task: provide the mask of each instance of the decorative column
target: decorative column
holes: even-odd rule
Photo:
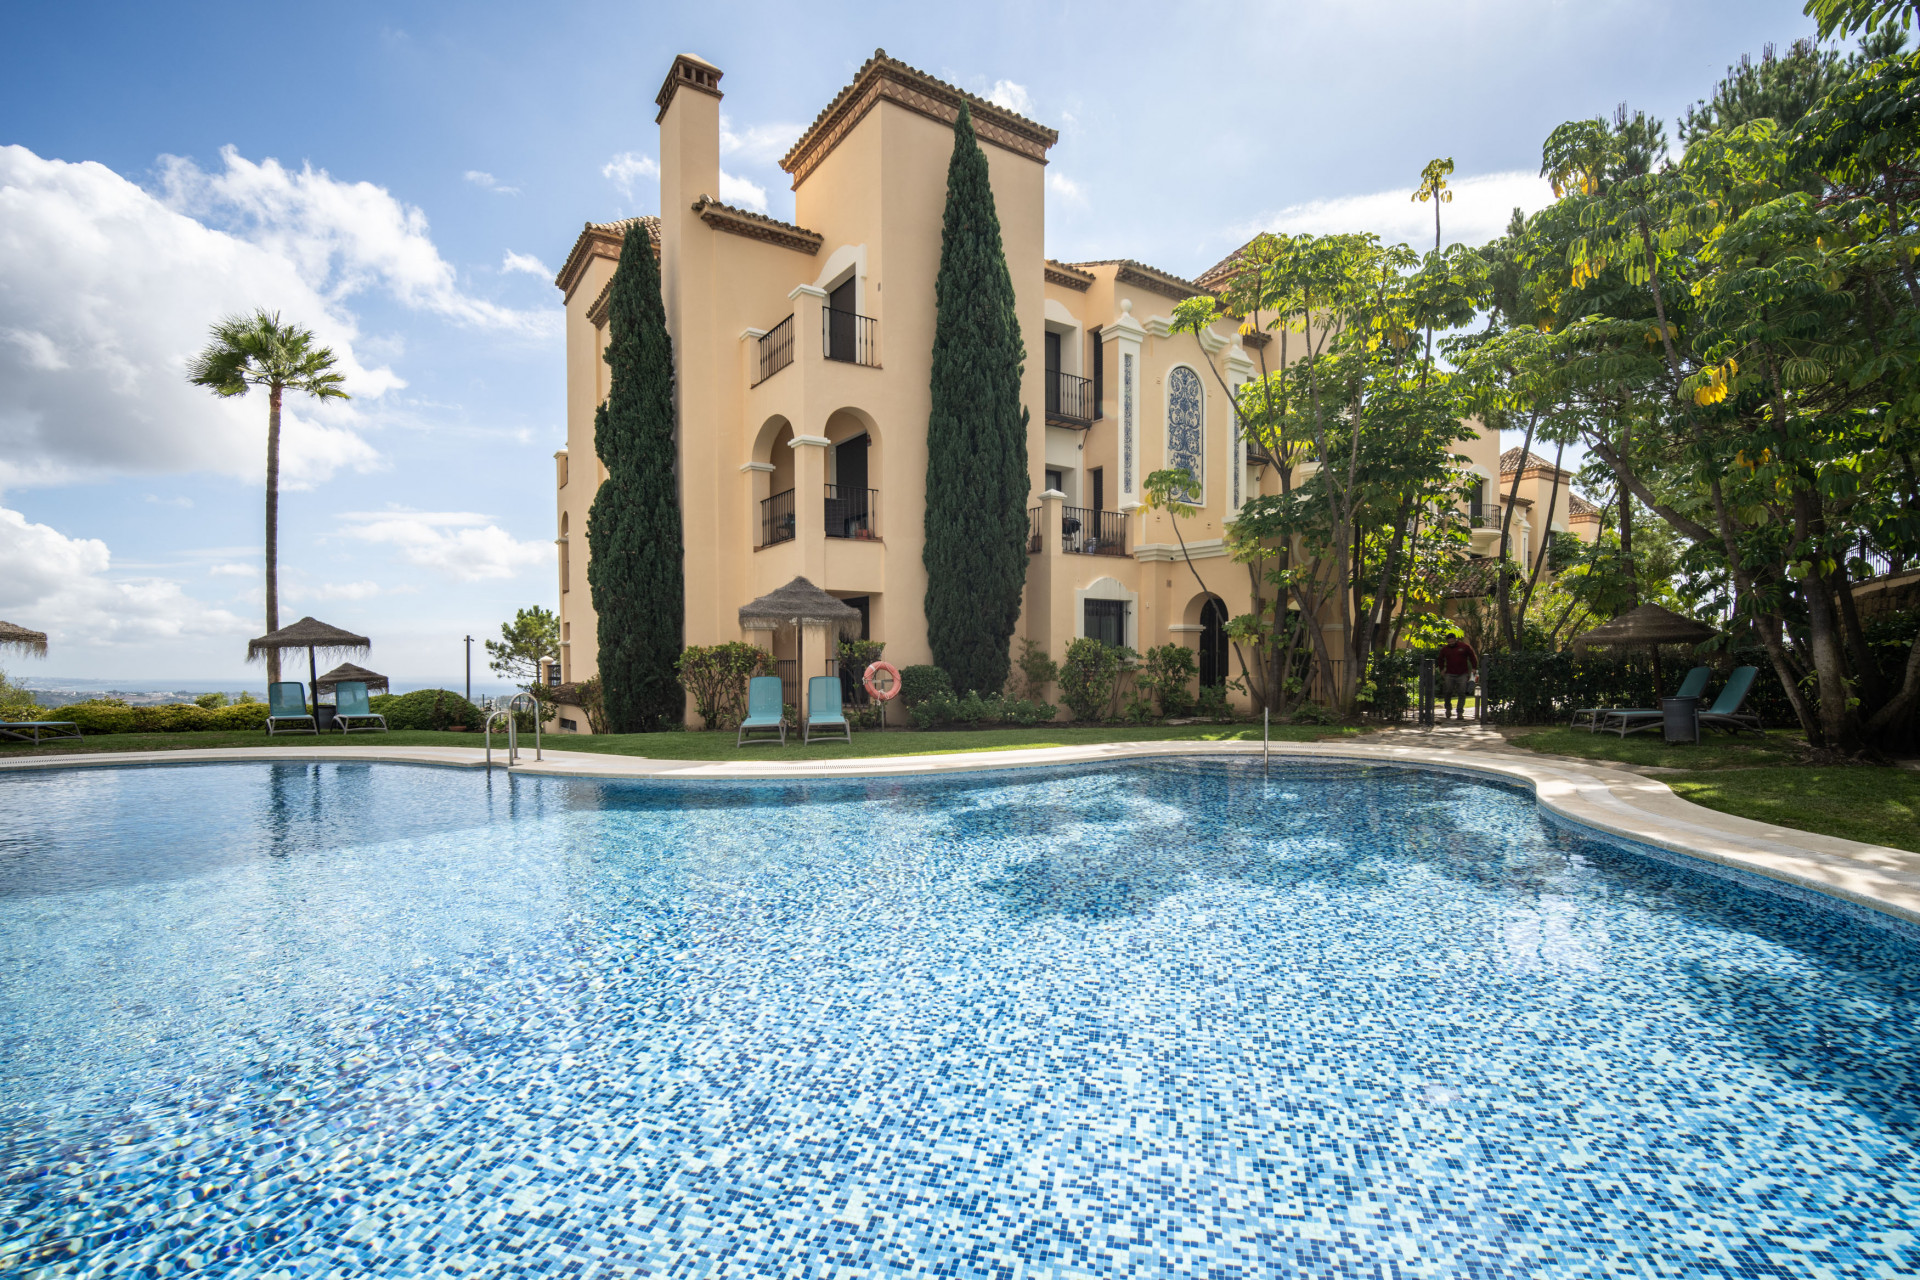
[[[1131,316],[1132,301],[1123,298],[1120,303],[1121,314],[1102,333],[1103,340],[1112,343],[1113,356],[1106,367],[1116,379],[1116,398],[1119,410],[1120,478],[1118,509],[1130,513],[1139,507],[1144,477],[1142,470],[1141,414],[1143,409],[1141,348],[1146,335],[1146,329]]]
[[[1236,518],[1247,499],[1252,496],[1247,476],[1246,439],[1239,415],[1235,410],[1238,390],[1255,376],[1255,365],[1240,343],[1236,342],[1226,352],[1226,380],[1230,393],[1229,414],[1229,472],[1231,479],[1226,516],[1228,522]]]
[[[794,507],[796,522],[796,535],[800,548],[801,574],[823,590],[827,589],[825,558],[825,516],[826,456],[830,442],[825,436],[795,434],[789,442],[794,461]]]

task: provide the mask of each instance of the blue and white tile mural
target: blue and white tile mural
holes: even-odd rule
[[[1194,480],[1194,487],[1185,493],[1172,495],[1181,501],[1198,503],[1204,490],[1204,415],[1202,387],[1198,374],[1189,367],[1177,366],[1168,374],[1167,463],[1169,469],[1185,468]]]

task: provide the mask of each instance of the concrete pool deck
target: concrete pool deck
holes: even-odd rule
[[[1501,748],[1484,739],[1441,734],[1377,734],[1374,741],[1276,744],[1271,754],[1277,766],[1292,760],[1337,761],[1435,768],[1487,775],[1530,786],[1544,809],[1573,824],[1843,900],[1920,927],[1920,853],[1787,829],[1707,809],[1682,799],[1656,778],[1604,765]],[[881,778],[1141,760],[1160,756],[1261,755],[1260,743],[1182,740],[795,762],[663,760],[546,748],[538,763],[524,747],[511,773],[538,776],[686,781]],[[199,749],[0,760],[0,772],[61,768],[260,761],[396,763],[472,768],[485,766],[485,751],[478,747],[393,747],[369,745]],[[494,766],[504,768],[504,749],[495,749]]]

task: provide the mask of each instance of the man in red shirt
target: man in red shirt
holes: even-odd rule
[[[1477,653],[1460,632],[1456,631],[1448,643],[1438,651],[1436,656],[1441,675],[1443,699],[1447,706],[1446,719],[1453,719],[1456,699],[1463,719],[1465,714],[1465,699],[1473,692],[1474,674],[1478,665]]]

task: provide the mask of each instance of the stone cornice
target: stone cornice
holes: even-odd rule
[[[826,437],[815,435],[794,435],[789,442],[789,447],[794,450],[804,446],[825,448],[830,446],[832,442]]]
[[[602,224],[586,223],[554,281],[568,302],[593,258],[602,257],[618,261],[627,229],[637,223],[647,229],[656,260],[660,252],[659,220],[649,215]]]
[[[1092,274],[1053,260],[1047,259],[1044,265],[1045,282],[1083,292],[1087,291],[1096,278]]]
[[[1057,141],[1059,133],[891,58],[881,48],[859,70],[850,84],[821,112],[779,164],[792,176],[795,189],[818,167],[845,136],[880,102],[887,101],[941,124],[950,125],[957,119],[962,103],[968,105],[978,139],[1044,164],[1048,149]]]
[[[608,315],[612,282],[612,275],[608,280],[594,300],[588,307],[585,314],[588,321],[597,327],[604,325]]]
[[[810,256],[816,255],[824,240],[820,234],[746,210],[724,204],[703,194],[691,207],[705,224],[718,230],[805,253]]]
[[[719,99],[724,96],[717,86],[724,73],[712,64],[693,55],[683,53],[676,57],[656,98],[657,108],[656,125],[663,119],[676,91],[683,88],[705,93]]]
[[[1128,263],[1121,265],[1116,274],[1116,282],[1148,290],[1177,301],[1202,294],[1206,291],[1191,283],[1142,265]]]
[[[1150,316],[1142,323],[1146,333],[1156,338],[1165,338],[1171,335],[1171,318],[1163,316]]]

